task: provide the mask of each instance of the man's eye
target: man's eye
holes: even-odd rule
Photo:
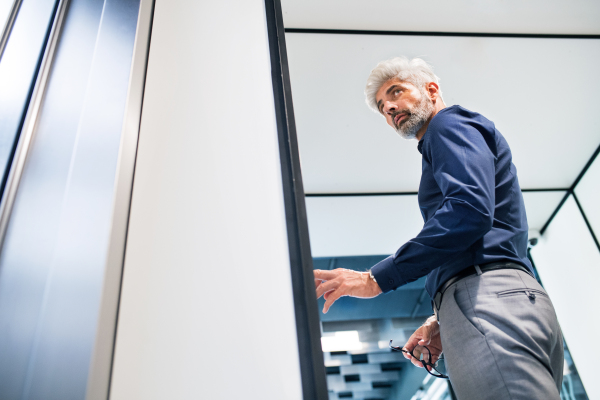
[[[394,91],[394,95],[397,95],[395,96],[399,95],[400,91],[399,89],[398,89]]]

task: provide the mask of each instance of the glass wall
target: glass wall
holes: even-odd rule
[[[600,394],[600,383],[594,375],[596,360],[600,354],[595,346],[591,345],[588,339],[600,330],[600,321],[594,316],[600,304],[600,298],[596,297],[597,283],[600,279],[600,253],[590,226],[600,227],[598,209],[600,164],[597,160],[587,171],[571,195],[567,199],[540,239],[538,245],[532,248],[531,253],[541,279],[553,302],[566,340],[569,345],[570,354],[580,376],[589,398],[598,398]],[[567,362],[565,370],[565,384],[573,386],[570,377],[573,368]]]

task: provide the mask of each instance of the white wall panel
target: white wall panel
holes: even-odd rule
[[[446,105],[458,104],[482,114],[494,122],[511,147],[522,188],[569,188],[600,143],[600,130],[596,129],[596,110],[600,108],[600,77],[596,72],[600,59],[600,39],[542,39],[455,37],[393,36],[301,34],[289,33],[286,35],[295,112],[306,192],[417,191],[422,163],[416,141],[404,141],[387,125],[382,117],[368,109],[364,101],[363,89],[369,72],[379,61],[401,55],[423,57],[432,64],[440,79]]]
[[[570,197],[556,216],[537,245],[531,252],[542,281],[554,304],[562,329],[580,376],[590,399],[600,398],[600,382],[596,377],[597,363],[600,353],[593,341],[600,329],[600,321],[597,317],[597,311],[600,307],[600,299],[597,295],[600,278],[600,254],[579,211],[574,199]]]
[[[600,238],[600,157],[597,157],[577,186],[575,190],[575,193],[597,238]]]
[[[314,257],[366,255],[382,255],[395,253],[399,247],[419,233],[423,225],[423,220],[419,211],[417,196],[411,195],[403,196],[370,196],[348,197],[308,197],[306,200],[311,248]]]
[[[483,2],[464,0],[397,1],[371,0],[330,0],[325,2],[317,0],[282,0],[282,4],[285,26],[289,28],[306,28],[339,29],[412,31],[521,33],[572,34],[600,34],[600,3],[593,0],[553,0],[549,1],[539,0],[522,1],[516,0],[495,0]]]
[[[302,398],[287,240],[264,5],[262,1],[232,0],[217,2],[156,0],[130,221],[110,399],[282,399],[297,400]]]

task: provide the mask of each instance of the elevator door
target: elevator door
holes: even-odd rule
[[[81,399],[85,397],[91,360],[94,351],[113,209],[115,181],[130,79],[140,0],[72,0],[57,6],[53,18],[57,18],[64,6],[62,23],[58,23],[58,40],[42,93],[43,97],[39,111],[27,109],[34,127],[21,174],[13,178],[18,180],[0,253],[0,396],[3,400],[22,399]],[[46,0],[24,0],[14,26],[28,6],[43,3],[46,8],[55,7]],[[13,46],[15,52],[30,52],[28,48],[10,42],[18,36],[10,36],[6,50]],[[43,70],[33,77],[39,84]],[[14,123],[17,137],[22,123]],[[46,33],[49,25],[37,27]],[[20,93],[25,99],[29,93]]]

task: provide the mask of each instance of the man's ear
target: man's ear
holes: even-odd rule
[[[427,91],[431,100],[436,101],[439,97],[439,86],[437,83],[433,82],[429,82],[426,86]]]

